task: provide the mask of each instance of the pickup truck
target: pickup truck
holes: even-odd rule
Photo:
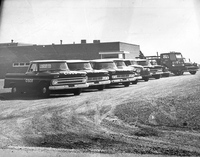
[[[150,61],[147,59],[136,59],[135,62],[136,60],[137,64],[143,66],[145,68],[149,68],[150,69],[150,73],[151,77],[155,78],[156,79],[160,79],[163,73],[162,68],[163,67],[151,65]]]
[[[148,59],[149,60],[151,65],[158,68],[161,68],[163,73],[162,72],[162,77],[169,77],[170,75],[169,67],[168,69],[167,67],[160,64],[160,61],[157,56],[145,56],[147,60]]]
[[[26,73],[10,73],[6,74],[4,84],[4,88],[12,88],[11,92],[15,95],[26,92],[31,91],[37,91],[40,96],[45,97],[49,97],[51,93],[55,93],[59,92],[66,93],[72,93],[75,95],[80,95],[81,91],[81,89],[89,86],[87,83],[87,77],[85,72],[74,71],[70,71],[68,67],[66,62],[61,60],[38,60],[34,61],[31,61]]]
[[[151,76],[150,72],[150,68],[146,67],[142,67],[144,66],[138,64],[137,61],[137,59],[124,59],[125,64],[129,67],[131,67],[135,69],[136,75],[137,77],[138,75],[138,80],[141,80],[148,81]]]
[[[197,64],[197,63],[192,62],[190,59],[186,58],[184,58],[184,64],[187,70],[185,70],[191,74],[191,75],[195,75],[196,73],[199,69],[198,65]]]
[[[113,60],[107,59],[98,59],[94,60],[91,60],[90,62],[93,68],[93,69],[100,70],[107,70],[109,73],[109,78],[111,83],[109,84],[114,85],[121,84],[125,86],[126,87],[128,87],[129,86],[132,79],[136,75],[134,75],[133,71],[132,71],[125,69],[121,69],[117,68],[117,67]]]
[[[87,88],[102,90],[104,90],[105,86],[106,85],[110,84],[109,76],[108,71],[104,70],[94,70],[91,65],[89,61],[85,60],[66,60],[68,66],[70,70],[81,71],[86,72],[87,74],[88,79],[87,82],[89,85],[89,87]]]
[[[141,79],[141,75],[140,77],[136,72],[136,69],[135,68],[126,66],[124,59],[113,59],[113,61],[119,69],[123,69],[128,70],[133,72],[135,76],[131,78],[129,78],[132,84],[137,84],[139,78],[140,79]]]

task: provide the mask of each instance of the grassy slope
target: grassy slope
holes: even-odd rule
[[[121,91],[113,89],[116,95],[111,95],[109,92],[104,95],[91,98],[89,96],[81,100],[77,100],[73,105],[65,106],[61,102],[53,105],[49,101],[49,107],[40,105],[35,109],[30,109],[30,115],[19,119],[16,114],[11,114],[4,119],[8,121],[12,124],[16,122],[13,118],[17,119],[17,126],[13,126],[4,125],[9,128],[10,132],[14,131],[16,133],[10,133],[9,136],[15,135],[15,137],[6,137],[16,145],[54,147],[59,147],[71,149],[77,149],[83,151],[98,151],[114,153],[119,152],[144,153],[164,154],[175,155],[196,155],[200,146],[199,137],[200,139],[199,128],[199,110],[200,76],[198,72],[196,76],[185,79],[184,76],[179,76],[180,80],[176,80],[171,86],[160,85],[152,82],[152,86],[143,86],[131,92],[126,89],[120,89]],[[27,112],[28,109],[19,111],[19,115]],[[5,138],[4,140],[9,144],[12,144]],[[36,101],[37,104],[43,101]],[[167,82],[165,79],[163,82]],[[52,102],[56,102],[54,99]]]

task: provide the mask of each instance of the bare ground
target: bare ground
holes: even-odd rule
[[[15,98],[11,97],[10,89],[3,89],[3,80],[0,81],[0,144],[1,148],[6,148],[12,146],[43,147],[63,148],[70,150],[77,150],[83,152],[120,153],[158,154],[171,155],[189,156],[193,155],[200,156],[200,124],[199,120],[200,105],[199,101],[200,89],[200,72],[195,75],[185,74],[182,76],[172,76],[168,78],[162,78],[158,80],[153,79],[148,82],[140,82],[136,85],[132,85],[125,88],[120,86],[107,89],[103,91],[85,91],[80,96],[66,95],[53,95],[47,99],[39,99],[35,94],[25,94]]]

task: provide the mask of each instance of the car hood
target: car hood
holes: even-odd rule
[[[97,73],[102,74],[108,74],[108,71],[104,70],[80,70],[89,74]]]
[[[131,67],[137,68],[141,68],[142,70],[143,66],[139,65],[128,65]]]
[[[68,75],[69,76],[75,76],[73,75],[78,76],[86,76],[86,72],[76,71],[62,71],[58,72],[58,75],[61,77]]]

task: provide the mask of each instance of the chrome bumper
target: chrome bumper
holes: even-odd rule
[[[89,86],[94,86],[99,85],[110,84],[112,82],[109,80],[105,80],[107,81],[100,81],[96,83],[97,82],[88,82]]]
[[[134,81],[138,78],[134,77],[133,78],[129,78],[129,81]]]
[[[71,89],[81,88],[85,88],[89,86],[89,84],[87,83],[85,84],[76,84],[72,86],[70,85],[54,86],[49,86],[49,90],[58,90]]]
[[[117,83],[126,82],[130,82],[129,78],[124,78],[126,79],[121,79],[111,80],[111,83]]]
[[[142,79],[142,76],[136,76],[135,78],[138,80]]]

